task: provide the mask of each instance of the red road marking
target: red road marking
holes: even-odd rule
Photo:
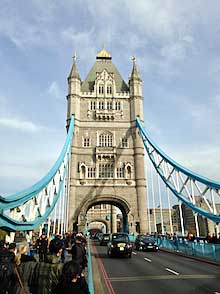
[[[93,248],[97,256],[98,263],[100,268],[106,284],[108,291],[109,294],[115,294],[115,292],[113,288],[107,273],[104,266],[102,261],[97,250],[95,245],[93,243]]]

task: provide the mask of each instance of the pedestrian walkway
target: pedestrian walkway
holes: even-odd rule
[[[97,251],[95,247],[95,241],[92,240],[90,244],[91,244],[91,253],[92,265],[93,275],[94,289],[94,293],[97,294],[105,294],[109,293],[106,286],[106,282],[104,277],[103,274],[102,270],[99,265],[99,259],[100,259]]]

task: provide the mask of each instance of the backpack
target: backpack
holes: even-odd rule
[[[13,290],[15,286],[16,282],[16,276],[14,268],[13,259],[13,255],[5,249],[6,250],[2,249],[4,250],[0,250],[0,286],[1,284],[0,290],[0,294],[9,294],[13,293]]]

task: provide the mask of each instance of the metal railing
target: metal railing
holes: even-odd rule
[[[186,255],[202,258],[203,258],[215,261],[220,262],[220,244],[207,243],[207,242],[202,240],[188,241],[188,240],[184,238],[178,239],[168,239],[161,237],[163,238],[156,238],[156,242],[157,242],[159,248],[163,248],[168,249],[168,250],[173,252],[182,253]]]
[[[90,293],[90,294],[94,294],[94,288],[93,277],[92,266],[91,257],[90,242],[90,237],[88,233],[87,244],[88,260],[88,286]]]

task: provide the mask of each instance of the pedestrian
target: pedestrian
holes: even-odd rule
[[[8,249],[12,256],[12,261],[15,262],[15,257],[17,253],[16,243],[12,242],[14,243],[10,243]]]
[[[85,293],[81,288],[79,280],[80,278],[80,268],[79,264],[73,261],[68,261],[70,262],[65,263],[63,267],[62,273],[58,284],[55,291],[55,294],[65,293],[68,294],[68,293],[81,294]]]
[[[34,281],[35,277],[35,271],[37,264],[36,260],[33,256],[29,256],[28,253],[28,244],[26,241],[19,244],[16,256],[15,257],[15,263],[17,267],[18,271],[19,279],[20,286],[26,290],[21,290],[21,293],[25,291],[27,293],[32,293],[31,289],[31,285]]]
[[[80,279],[81,289],[85,290],[84,291],[84,293],[89,293],[88,286],[84,274],[85,267],[87,267],[87,259],[85,246],[86,242],[85,238],[81,235],[77,235],[75,239],[75,243],[72,248],[71,251],[72,256],[72,260],[78,264],[80,268]]]
[[[45,262],[39,262],[38,266],[36,270],[36,275],[34,283],[32,285],[32,294],[53,294],[59,281],[60,276],[62,272],[62,269],[63,265],[61,261],[62,247],[62,243],[60,239],[58,238],[54,238],[56,239],[51,240],[49,246],[49,253],[46,257]]]
[[[37,247],[39,255],[39,261],[45,261],[47,254],[48,244],[48,240],[45,233],[42,233],[42,235],[40,237],[37,241]]]
[[[12,294],[16,293],[17,284],[17,280],[16,275],[14,268],[14,257],[12,253],[6,248],[4,240],[0,240],[0,294]]]

